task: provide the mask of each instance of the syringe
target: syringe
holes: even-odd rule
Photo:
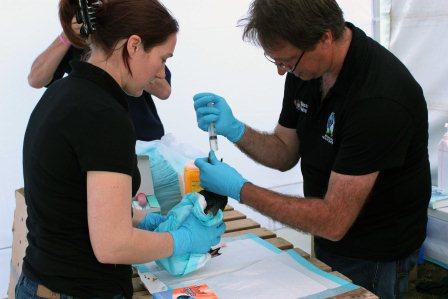
[[[208,131],[209,135],[209,139],[210,149],[214,151],[218,151],[218,147],[217,136],[216,132],[215,123],[212,122],[209,126]],[[214,105],[214,103],[212,102],[207,104],[208,107],[213,107]]]

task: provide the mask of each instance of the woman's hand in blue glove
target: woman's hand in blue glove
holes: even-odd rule
[[[137,228],[150,231],[154,231],[159,225],[161,223],[165,221],[167,216],[163,216],[159,214],[149,212],[140,222],[137,227]]]
[[[206,226],[191,213],[182,224],[179,229],[168,232],[172,235],[174,244],[173,252],[173,256],[183,255],[189,253],[196,253],[200,254],[207,253],[211,247],[219,243],[221,235],[225,232],[226,226],[222,221],[216,225],[212,226]]]

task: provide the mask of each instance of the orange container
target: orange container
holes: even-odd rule
[[[185,194],[193,192],[198,192],[204,189],[200,186],[200,170],[194,165],[188,165],[184,167],[184,182],[185,186],[184,191],[185,189]]]

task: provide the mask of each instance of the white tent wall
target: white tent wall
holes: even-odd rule
[[[423,1],[419,0],[386,0],[381,2],[383,17],[381,21],[384,24],[391,23],[388,31],[386,27],[382,32],[391,36],[384,39],[385,42],[389,41],[389,48],[408,68],[423,88],[429,111],[429,151],[433,184],[437,186],[437,149],[438,143],[445,131],[444,125],[448,120],[448,90],[447,86],[448,72],[448,61],[446,57],[448,50],[447,30],[448,26],[448,1],[442,0]],[[389,8],[389,19],[386,13]]]
[[[173,93],[168,101],[155,101],[167,132],[173,133],[180,141],[187,142],[207,151],[208,146],[207,135],[196,127],[194,112],[192,106],[192,94],[201,91],[218,92],[227,98],[237,116],[255,128],[268,131],[273,129],[278,119],[282,101],[284,78],[277,75],[276,70],[264,57],[262,50],[241,40],[241,28],[236,28],[237,20],[246,14],[250,0],[162,0],[179,21],[181,29],[174,58],[167,62],[173,74]],[[47,47],[60,32],[60,26],[57,16],[57,0],[28,1],[24,0],[0,0],[0,21],[2,45],[0,59],[0,98],[2,106],[0,113],[1,124],[0,129],[0,198],[1,202],[0,217],[0,299],[6,294],[9,271],[10,248],[12,240],[11,232],[14,207],[14,190],[23,186],[22,161],[23,136],[29,116],[44,90],[35,90],[27,85],[27,75],[34,58]],[[220,137],[219,142],[220,149],[219,153],[229,164],[233,165],[247,178],[257,184],[267,187],[296,183],[301,181],[300,170],[298,166],[287,172],[283,173],[265,168],[253,162],[242,154],[230,143]],[[371,0],[339,0],[347,19],[371,34]],[[266,225],[270,223],[267,219],[247,208],[248,215]]]

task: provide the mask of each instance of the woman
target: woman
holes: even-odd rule
[[[164,128],[157,111],[152,95],[162,100],[167,99],[171,93],[171,71],[165,66],[165,72],[159,77],[148,83],[144,89],[143,93],[140,97],[126,96],[129,108],[129,112],[134,125],[137,140],[148,141],[161,139],[164,134]],[[75,47],[67,38],[63,31],[45,51],[40,54],[33,62],[28,78],[29,85],[35,88],[47,87],[57,80],[61,79],[65,74],[69,74],[72,70],[70,62],[82,60],[83,57],[88,55],[88,50],[87,46],[83,40],[79,40],[78,46],[82,46],[82,48]],[[79,36],[81,26],[73,16],[71,26],[74,32]]]
[[[31,115],[25,134],[23,156],[25,195],[28,208],[28,246],[24,260],[23,271],[16,288],[16,298],[132,298],[131,269],[130,264],[146,262],[174,255],[206,252],[217,243],[225,228],[223,222],[214,227],[205,227],[193,217],[188,218],[180,229],[166,233],[157,233],[136,228],[139,224],[149,230],[154,229],[163,219],[151,213],[143,219],[131,216],[130,206],[132,194],[138,189],[140,178],[136,165],[134,128],[128,113],[126,94],[140,97],[146,84],[161,74],[164,70],[166,60],[173,55],[178,27],[177,22],[157,0],[109,0],[92,4],[84,0],[61,0],[59,13],[63,28],[70,42],[76,45],[80,42],[71,28],[71,19],[74,14],[84,12],[82,32],[90,47],[91,54],[87,62],[72,62],[73,71],[66,77],[53,83],[44,94]]]

